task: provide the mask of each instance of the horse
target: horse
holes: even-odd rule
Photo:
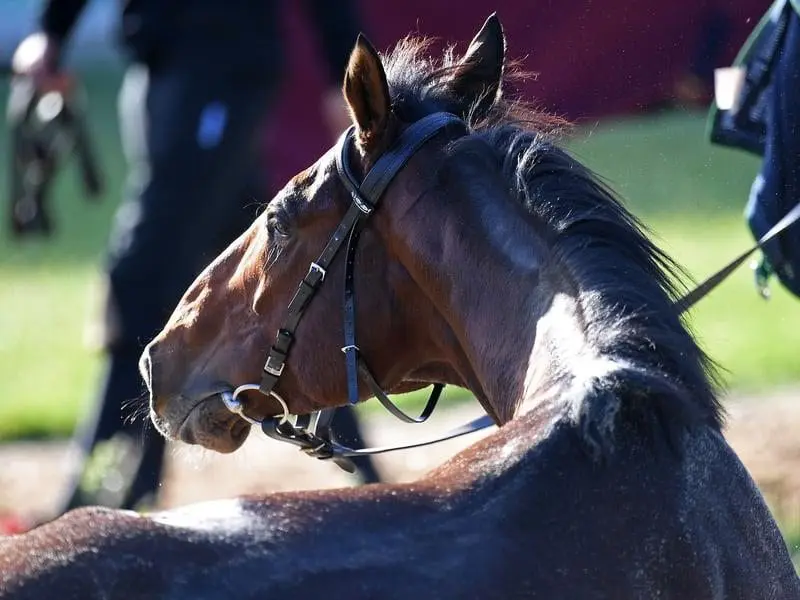
[[[676,305],[683,274],[602,180],[559,145],[568,124],[512,95],[519,64],[506,59],[506,41],[500,21],[492,14],[461,55],[453,47],[431,58],[427,38],[407,37],[383,55],[361,36],[352,51],[342,89],[354,124],[336,145],[279,191],[247,230],[200,274],[140,359],[154,425],[167,437],[221,452],[235,452],[257,422],[285,432],[289,422],[386,391],[403,392],[446,383],[470,389],[498,429],[415,482],[220,500],[145,515],[95,507],[74,510],[46,525],[0,542],[0,598],[317,598],[800,598],[800,584],[781,534],[758,488],[726,440],[715,365],[696,343]]]

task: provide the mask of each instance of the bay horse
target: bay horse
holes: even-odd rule
[[[499,429],[414,483],[279,494],[212,502],[147,515],[97,508],[78,509],[33,531],[0,541],[0,598],[76,598],[800,598],[800,585],[781,534],[753,480],[722,435],[723,418],[713,366],[694,340],[675,305],[681,273],[599,178],[557,145],[563,122],[508,96],[515,65],[505,63],[506,42],[499,20],[492,14],[461,56],[450,50],[434,61],[422,39],[408,38],[383,57],[362,37],[355,43],[342,90],[355,124],[335,147],[285,185],[248,230],[199,275],[141,359],[142,373],[149,388],[152,421],[165,436],[226,453],[238,449],[255,422],[306,414],[367,398],[375,390],[352,385],[352,371],[392,392],[422,388],[431,383],[460,385],[472,391]],[[337,314],[341,294],[346,295],[344,319]],[[355,240],[342,255],[343,236]]]

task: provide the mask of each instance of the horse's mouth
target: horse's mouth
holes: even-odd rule
[[[218,393],[201,400],[191,409],[177,429],[175,437],[185,443],[199,445],[211,450],[222,453],[232,453],[242,446],[250,432],[251,424],[227,410]]]

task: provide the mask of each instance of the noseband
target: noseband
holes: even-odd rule
[[[279,329],[264,366],[260,384],[247,384],[221,395],[226,407],[251,423],[258,424],[269,437],[296,445],[308,454],[321,459],[331,459],[343,469],[352,472],[355,466],[346,457],[384,452],[421,446],[466,434],[493,425],[493,420],[485,416],[435,439],[400,446],[355,450],[330,441],[330,427],[336,408],[327,408],[310,414],[297,416],[292,423],[286,401],[274,390],[284,370],[295,335],[305,310],[325,280],[329,267],[346,242],[346,254],[344,293],[344,344],[341,350],[345,355],[349,404],[356,404],[359,400],[359,377],[364,380],[372,393],[393,416],[407,423],[422,423],[428,419],[437,405],[444,385],[436,383],[419,417],[409,416],[397,407],[383,390],[365,361],[356,342],[354,273],[355,255],[361,229],[379,204],[387,187],[414,154],[428,141],[450,125],[465,130],[463,121],[451,113],[439,112],[424,117],[403,131],[394,145],[381,155],[359,184],[349,165],[355,130],[352,126],[338,140],[335,153],[338,176],[350,193],[351,204],[317,260],[311,263],[307,274],[301,282],[288,307],[288,317],[283,327]],[[283,409],[282,415],[261,421],[248,417],[239,396],[247,390],[256,390],[277,400]]]

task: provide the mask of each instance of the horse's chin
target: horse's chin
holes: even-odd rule
[[[185,443],[199,445],[211,450],[221,453],[232,453],[242,446],[250,433],[251,427],[250,423],[227,410],[219,396],[215,395],[199,402],[189,413],[178,429],[176,435],[177,439]]]

